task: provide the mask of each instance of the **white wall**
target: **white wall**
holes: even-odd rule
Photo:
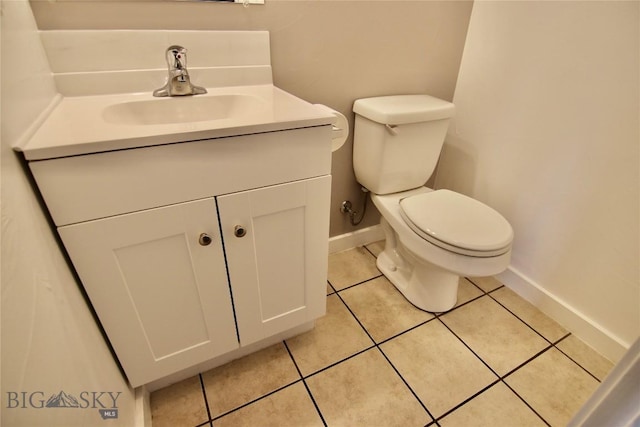
[[[501,277],[507,283],[611,359],[617,360],[640,333],[639,202],[640,191],[639,82],[639,2],[506,2],[478,1],[474,5],[454,99],[458,112],[443,152],[436,185],[469,194],[499,210],[514,225],[515,239],[511,269]]]
[[[1,2],[2,11],[1,32],[2,51],[1,182],[1,387],[2,395],[0,424],[4,426],[88,426],[93,425],[130,426],[134,424],[135,408],[134,394],[123,377],[109,351],[56,244],[55,240],[11,146],[22,138],[30,125],[55,97],[56,93],[49,67],[42,49],[31,10],[26,0],[10,0]],[[30,408],[61,390],[82,400],[82,392],[122,392],[117,398],[118,419],[103,421],[96,408],[82,409]],[[104,395],[99,401],[109,406],[110,399]]]

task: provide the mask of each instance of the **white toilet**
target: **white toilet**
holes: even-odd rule
[[[489,276],[503,271],[509,265],[513,232],[509,222],[493,209],[469,197],[447,190],[433,190],[423,186],[435,169],[454,108],[454,104],[426,95],[402,95],[370,98],[356,100],[353,107],[355,118],[353,158],[355,175],[359,183],[371,192],[371,198],[382,215],[381,223],[386,237],[385,249],[378,257],[377,266],[411,303],[421,309],[431,312],[443,312],[453,308],[457,300],[459,276]]]

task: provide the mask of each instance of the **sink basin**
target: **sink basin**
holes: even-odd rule
[[[242,94],[224,94],[226,95],[203,96],[189,96],[151,99],[151,100],[125,102],[108,106],[103,111],[103,119],[107,122],[115,124],[136,125],[152,125],[199,122],[235,118],[256,113],[265,109],[265,103],[258,97]]]

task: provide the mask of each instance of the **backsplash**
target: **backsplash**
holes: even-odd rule
[[[174,44],[183,45],[188,51],[188,67],[193,81],[200,86],[211,87],[264,84],[272,84],[272,73],[270,57],[269,31],[180,31],[158,30],[54,30],[39,32],[53,73],[58,92],[65,96],[102,95],[116,93],[153,91],[164,84],[167,73],[165,54],[167,47]]]

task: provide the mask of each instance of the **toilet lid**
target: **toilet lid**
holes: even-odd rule
[[[472,255],[476,252],[480,252],[479,256],[497,256],[509,250],[513,237],[513,232],[509,222],[496,211],[480,202],[464,195],[447,190],[437,190],[427,193],[423,193],[405,198],[400,201],[401,213],[404,220],[415,232],[425,239],[436,245],[455,252]]]

